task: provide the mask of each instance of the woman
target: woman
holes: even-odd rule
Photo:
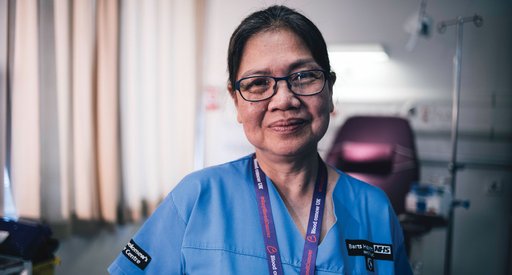
[[[248,140],[255,147],[255,153],[237,160],[193,173],[182,180],[130,241],[109,269],[110,273],[195,274],[341,274],[411,274],[405,253],[401,228],[383,191],[348,176],[342,172],[325,165],[317,153],[317,145],[327,130],[330,114],[333,110],[332,88],[337,76],[331,72],[325,42],[320,32],[311,21],[293,10],[282,6],[273,6],[247,16],[231,37],[228,54],[229,83],[228,88],[237,110],[237,120],[242,124]]]

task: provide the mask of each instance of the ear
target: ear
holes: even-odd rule
[[[331,87],[332,89],[332,87],[335,83],[337,79],[336,73],[334,72],[330,72],[330,79],[329,84]]]
[[[239,103],[238,100],[239,100],[237,94],[232,85],[229,81],[227,87],[227,88],[230,95],[233,100],[237,113],[237,121],[240,123],[242,123],[240,115],[238,108],[239,107],[238,104]]]
[[[231,83],[229,82],[228,81],[227,88],[227,89],[230,95],[233,100],[236,107],[238,106],[238,99],[236,93],[236,92],[233,87]]]
[[[329,88],[329,94],[330,104],[329,102],[330,113],[334,112],[334,107],[333,90],[333,86],[336,81],[337,78],[335,73],[333,72],[330,73],[330,78],[328,82]]]
[[[228,79],[227,88],[227,89],[233,99],[234,96],[234,92],[235,92],[233,87],[230,81]]]
[[[329,106],[329,112],[332,113],[334,112],[334,102],[332,89],[330,89],[330,94],[329,101],[330,99]]]

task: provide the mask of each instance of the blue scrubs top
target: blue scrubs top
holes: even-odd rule
[[[251,171],[251,155],[238,160],[192,173],[183,179],[148,219],[107,270],[113,274],[269,274]],[[332,195],[336,222],[326,235],[319,246],[316,264],[316,274],[412,274],[405,251],[401,228],[386,196],[381,190],[338,171],[340,176]],[[283,201],[268,177],[270,199],[283,266],[284,274],[299,274],[304,243],[304,238],[298,230]]]

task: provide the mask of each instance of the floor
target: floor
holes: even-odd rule
[[[88,236],[74,236],[60,241],[60,245],[56,254],[60,259],[60,263],[55,269],[55,275],[66,275],[71,274],[75,275],[88,274],[107,274],[107,269],[110,264],[117,256],[136,231],[140,225],[138,224],[132,224],[119,226],[112,230],[105,229],[95,234]]]

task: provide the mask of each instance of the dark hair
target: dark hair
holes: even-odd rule
[[[314,59],[325,71],[330,72],[330,65],[326,43],[319,29],[308,18],[296,11],[287,7],[275,5],[253,13],[246,17],[235,30],[232,35],[229,43],[228,54],[228,64],[229,82],[234,87],[244,48],[247,41],[253,36],[263,31],[283,28],[288,29],[300,37],[310,51]]]

